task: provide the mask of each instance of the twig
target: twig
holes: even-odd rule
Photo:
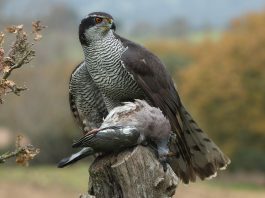
[[[28,166],[28,161],[33,159],[40,151],[40,149],[36,148],[33,146],[29,144],[25,146],[21,146],[22,135],[18,135],[16,139],[16,147],[15,151],[11,152],[7,152],[1,155],[0,156],[0,163],[4,163],[7,159],[9,159],[13,157],[16,157],[16,163],[24,166]]]
[[[2,79],[5,80],[8,78],[13,70],[19,68],[23,65],[25,60],[34,52],[32,51],[28,51],[22,58],[19,62],[18,60],[18,63],[11,67],[10,68],[10,69],[4,72],[3,75]]]
[[[23,148],[19,148],[21,149],[18,149],[12,152],[7,152],[1,155],[0,158],[0,163],[3,163],[8,159],[16,156],[20,153],[24,152],[25,149]]]
[[[6,94],[11,93],[13,93],[19,96],[21,91],[24,91],[28,89],[27,87],[19,87],[15,84],[11,86],[7,86],[10,88],[10,91],[7,91]]]

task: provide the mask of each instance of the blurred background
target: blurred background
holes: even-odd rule
[[[160,57],[167,67],[175,81],[183,102],[202,127],[227,155],[231,158],[232,162],[227,171],[223,172],[214,180],[193,184],[188,187],[181,185],[177,191],[176,196],[195,197],[265,197],[265,0],[254,0],[250,1],[240,0],[151,0],[142,1],[138,0],[95,0],[42,0],[38,1],[30,0],[19,1],[15,0],[0,0],[0,31],[4,31],[5,27],[12,24],[23,24],[29,29],[33,20],[41,20],[43,24],[49,27],[43,31],[43,39],[36,46],[37,55],[34,61],[19,72],[15,71],[11,76],[18,84],[27,86],[30,91],[23,92],[20,97],[10,95],[6,96],[4,104],[0,105],[0,153],[10,149],[14,144],[14,137],[18,134],[23,134],[27,140],[42,150],[28,168],[14,166],[14,161],[0,166],[0,197],[75,197],[87,190],[87,160],[66,169],[57,169],[56,164],[59,160],[74,151],[71,147],[72,140],[81,135],[71,116],[68,103],[68,82],[72,71],[83,58],[82,50],[79,43],[77,30],[80,20],[89,13],[95,11],[104,11],[109,13],[115,18],[118,34],[142,44]]]

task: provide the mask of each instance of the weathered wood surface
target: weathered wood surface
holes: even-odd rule
[[[82,198],[90,198],[95,196],[97,198],[161,198],[172,197],[174,194],[178,184],[178,178],[169,166],[166,172],[164,172],[163,168],[154,153],[154,151],[147,147],[141,146],[137,146],[137,147],[124,151],[116,155],[112,154],[107,156],[97,158],[90,167],[89,192],[90,195],[82,195]]]

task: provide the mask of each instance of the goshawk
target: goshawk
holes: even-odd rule
[[[74,71],[71,76],[70,85],[70,103],[71,109],[75,118],[84,132],[100,127],[104,117],[106,117],[109,111],[125,102],[129,102],[138,99],[145,100],[152,106],[159,108],[170,122],[171,128],[176,137],[173,146],[176,152],[175,161],[175,172],[184,182],[195,181],[196,175],[203,179],[216,173],[217,170],[225,167],[229,163],[229,159],[216,146],[199,127],[184,107],[177,92],[172,79],[159,58],[145,48],[116,34],[115,31],[116,27],[114,23],[111,15],[101,12],[93,12],[82,20],[79,27],[79,39],[83,49],[85,59]]]

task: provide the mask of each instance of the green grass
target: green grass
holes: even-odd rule
[[[32,184],[43,187],[55,186],[59,186],[67,189],[83,192],[87,191],[88,173],[88,165],[82,164],[79,163],[77,166],[73,166],[64,168],[59,170],[56,166],[40,166],[34,167],[36,166],[24,167],[6,167],[3,165],[0,166],[0,182],[20,182]]]
[[[61,169],[59,169],[55,166],[32,166],[26,167],[10,166],[8,167],[3,164],[0,167],[0,182],[23,183],[41,187],[49,189],[52,186],[60,187],[63,189],[67,189],[73,191],[80,192],[84,192],[87,190],[88,178],[88,165],[86,164],[79,163],[75,165]],[[199,185],[206,186],[213,188],[226,189],[234,190],[261,191],[265,191],[264,187],[253,183],[233,182],[227,182],[219,180],[212,180],[210,181],[199,182],[198,181]]]
[[[206,182],[208,186],[215,187],[226,189],[240,190],[255,191],[265,191],[264,186],[259,185],[254,183],[240,182],[231,182],[217,181],[211,180]]]

